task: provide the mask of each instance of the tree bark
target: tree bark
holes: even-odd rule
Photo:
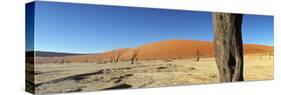
[[[221,13],[213,13],[212,16],[213,16],[214,32],[214,40],[215,56],[220,78],[220,82],[229,82],[240,81],[244,81],[243,74],[243,49],[242,34],[241,30],[242,20],[243,15],[241,14]]]

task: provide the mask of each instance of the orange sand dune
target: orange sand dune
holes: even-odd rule
[[[196,56],[196,51],[201,49],[202,57],[213,57],[214,55],[214,49],[213,44],[212,42],[204,41],[183,40],[166,40],[164,41],[156,42],[148,44],[147,44],[134,48],[140,50],[138,53],[138,57],[137,55],[138,60],[152,60],[157,59],[176,58],[174,59],[183,58],[195,58]],[[116,58],[119,52],[121,55],[120,59],[123,60],[129,60],[133,53],[134,49],[126,48],[121,48],[123,49],[118,49],[111,51],[103,53],[90,55],[81,55],[62,57],[58,57],[50,59],[50,58],[47,59],[43,58],[40,60],[45,59],[44,63],[48,61],[52,62],[55,60],[67,60],[73,62],[91,61],[106,60],[110,60],[110,58]],[[269,46],[260,45],[252,44],[246,44],[242,47],[244,48],[244,54],[251,54],[268,53],[273,52],[273,47]]]
[[[203,57],[213,57],[214,55],[214,49],[213,44],[212,42],[202,41],[182,40],[167,40],[163,41],[147,44],[144,45],[136,48],[140,50],[139,53],[138,58],[141,59],[156,59],[175,58],[195,58],[196,56],[196,51],[200,50],[202,54]],[[251,54],[264,53],[268,53],[273,51],[273,47],[260,45],[250,44],[245,44],[244,47],[244,54]],[[132,54],[132,51],[130,51],[123,54],[124,59],[125,58],[129,58]]]

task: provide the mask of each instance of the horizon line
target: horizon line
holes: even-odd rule
[[[78,52],[64,51],[60,51],[46,50],[25,50],[28,51],[34,51],[32,52],[36,51],[34,52],[38,51],[43,52],[48,52],[61,53],[65,53],[80,54],[93,54],[93,53],[95,54],[107,52],[115,50],[122,48],[124,48],[131,49],[136,48],[140,46],[144,45],[146,44],[141,44],[143,45],[140,45],[136,47],[131,48],[125,47],[115,48],[110,50],[98,51],[93,52],[95,51],[82,52]],[[178,40],[193,41],[199,41],[208,42],[212,43],[214,41],[200,40],[192,40],[178,39],[171,39],[169,40],[161,40],[164,41],[169,41]],[[274,42],[272,45],[264,44],[250,43],[243,43],[243,45],[258,45],[269,46],[274,48]],[[152,42],[150,43],[146,43],[149,44],[154,43],[156,42]],[[155,41],[158,42],[162,42],[160,41]]]

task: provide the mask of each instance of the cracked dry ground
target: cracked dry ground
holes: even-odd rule
[[[111,89],[134,88],[159,87],[167,86],[186,85],[194,84],[217,83],[218,81],[218,74],[217,69],[214,58],[204,58],[198,62],[193,59],[173,60],[168,62],[164,60],[160,60],[140,61],[135,64],[130,64],[129,62],[125,62],[102,64],[91,63],[83,64],[76,63],[64,64],[35,64],[35,89],[37,94],[52,93],[77,92],[78,91],[87,91],[106,90]],[[273,79],[273,58],[268,58],[261,60],[259,56],[250,57],[245,57],[245,71],[244,75],[246,80],[264,80]]]

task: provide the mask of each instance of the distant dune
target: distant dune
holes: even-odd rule
[[[200,50],[202,54],[202,57],[214,57],[214,49],[213,44],[212,42],[204,41],[184,40],[167,40],[163,41],[146,44],[133,49],[129,48],[122,48],[98,54],[81,55],[77,55],[62,57],[38,57],[37,60],[46,63],[52,62],[60,60],[66,60],[72,62],[94,61],[101,60],[110,60],[110,58],[115,58],[118,54],[122,55],[120,57],[121,60],[129,60],[133,53],[133,50],[136,49],[140,50],[138,53],[138,57],[137,55],[138,60],[145,60],[164,59],[171,58],[178,59],[195,58],[196,56],[196,51]],[[254,44],[244,44],[243,49],[244,49],[244,53],[245,55],[252,54],[263,54],[273,52],[273,47],[269,46],[260,45]]]
[[[67,53],[59,52],[55,52],[41,51],[26,51],[26,56],[34,56],[32,55],[36,54],[36,56],[41,57],[59,57],[68,56],[79,55],[83,55],[85,54],[71,53]]]

